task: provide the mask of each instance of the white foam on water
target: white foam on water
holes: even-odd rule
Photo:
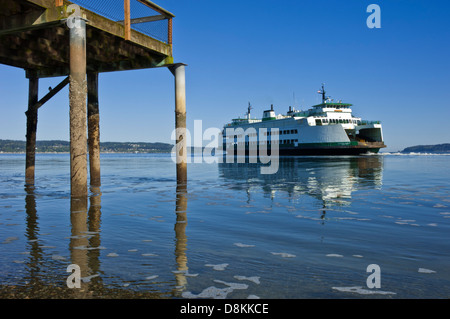
[[[149,276],[144,279],[146,280],[151,280],[155,279],[159,277],[158,275],[152,275],[154,276]]]
[[[284,258],[295,258],[296,256],[296,255],[288,253],[282,252],[271,252],[271,254],[280,256]]]
[[[54,260],[58,260],[62,261],[67,259],[66,258],[62,256],[58,255],[53,255],[50,257]]]
[[[419,268],[418,271],[420,273],[426,273],[430,274],[432,273],[436,273],[436,271],[424,268]]]
[[[75,247],[72,249],[86,250],[95,250],[97,249],[102,250],[107,248],[101,246],[95,247],[79,246]]]
[[[255,283],[256,284],[260,284],[260,277],[256,276],[247,277],[245,276],[235,275],[234,278],[238,280],[247,280]]]
[[[176,271],[172,271],[172,273],[177,274],[182,274],[187,277],[196,277],[200,274],[196,273],[192,273],[192,274],[190,273],[186,270],[174,270]]]
[[[116,257],[120,256],[116,253],[112,252],[112,253],[107,254],[107,257]]]
[[[215,270],[217,271],[221,271],[225,270],[225,268],[230,264],[224,263],[222,264],[215,264],[217,265],[211,264],[205,264],[205,266],[210,267],[211,267]]]
[[[252,245],[240,243],[234,243],[235,246],[244,248],[251,247],[255,247],[255,245]]]
[[[386,156],[450,156],[450,153],[420,153],[412,152],[408,153],[392,152],[379,152],[381,153],[371,154],[364,154],[367,155],[371,155],[375,156],[379,155]]]
[[[101,233],[98,231],[82,231],[80,232],[88,235],[96,235]]]
[[[246,298],[249,299],[260,299],[260,297],[255,295],[250,295]]]
[[[360,294],[365,295],[379,294],[383,295],[387,295],[396,294],[395,292],[385,291],[374,289],[366,289],[360,286],[355,286],[351,287],[333,287],[331,288],[342,292],[347,292]]]
[[[234,290],[248,289],[249,286],[247,284],[235,283],[226,282],[221,280],[213,280],[214,282],[226,285],[227,286]]]
[[[82,277],[81,280],[82,281],[85,283],[90,282],[92,278],[98,277],[100,275],[98,274],[93,274],[95,275],[85,276],[87,277]]]
[[[234,290],[230,287],[223,288],[221,289],[214,286],[212,286],[205,289],[200,293],[196,295],[189,291],[182,292],[182,296],[183,298],[192,299],[200,298],[201,299],[209,298],[216,299],[225,299],[229,293],[230,293]]]
[[[345,257],[343,255],[337,254],[327,254],[326,257],[335,257],[340,258]]]
[[[157,254],[149,253],[142,253],[144,254],[140,254],[145,257],[158,256]]]

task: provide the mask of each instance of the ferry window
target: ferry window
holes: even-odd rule
[[[339,118],[339,123],[343,123],[341,118],[340,120]]]

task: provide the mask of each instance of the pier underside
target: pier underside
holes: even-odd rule
[[[91,9],[102,3],[96,1],[66,0],[0,0],[0,63],[24,69],[29,82],[27,119],[26,184],[34,184],[36,136],[38,117],[38,109],[67,85],[69,85],[70,123],[71,187],[71,195],[77,197],[87,197],[87,151],[89,147],[90,173],[91,185],[100,186],[100,132],[99,128],[98,73],[163,67],[167,67],[175,78],[175,127],[177,131],[176,140],[180,150],[184,150],[186,121],[185,88],[185,65],[181,63],[173,63],[172,46],[172,19],[174,15],[148,0],[112,0],[103,3],[105,12],[111,7],[119,8],[119,20],[112,20],[101,14],[82,7],[85,2]],[[167,30],[165,40],[158,40],[148,34],[139,31],[130,25],[152,23],[156,21],[166,23]],[[66,77],[60,83],[50,90],[48,94],[39,99],[39,79],[49,77]],[[186,154],[177,154],[177,177],[182,181],[186,181]],[[151,15],[131,20],[130,4],[139,6]]]
[[[69,24],[73,22],[67,6],[55,7],[55,0],[16,1],[0,0],[0,39],[2,44],[0,48],[0,63],[25,69],[27,73],[32,70],[38,78],[62,76],[67,76],[70,72]],[[124,37],[125,31],[123,24],[113,21],[85,9],[81,7],[81,16],[86,22],[86,59],[87,71],[96,73],[157,67],[171,65],[173,61],[171,44],[165,43],[152,38],[134,30],[131,30],[131,41],[126,41]]]

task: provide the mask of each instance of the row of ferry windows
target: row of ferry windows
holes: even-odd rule
[[[349,124],[353,123],[354,124],[360,124],[361,122],[360,120],[348,119],[322,119],[322,123],[333,123],[338,124],[338,123],[342,124],[344,123]]]
[[[270,132],[272,131],[264,132],[264,136],[276,135],[293,134],[298,134],[298,130],[296,129],[293,129],[289,130],[282,130],[276,131]]]
[[[361,120],[349,119],[328,119],[324,118],[323,120],[322,118],[322,123],[341,124],[361,124]],[[298,130],[296,129],[293,129],[289,130],[283,130],[275,131],[271,132],[271,131],[264,132],[264,136],[276,135],[293,134],[298,134]],[[249,133],[248,136],[251,137],[256,137],[258,133]],[[243,136],[244,135],[240,134],[236,136],[239,138],[242,138]],[[226,136],[224,130],[223,134],[224,138]],[[320,118],[316,120],[320,121]]]
[[[272,131],[274,132],[268,131],[264,132],[264,136],[278,135],[289,134],[298,134],[298,130],[297,129],[294,129],[290,130],[286,130]],[[249,137],[255,137],[259,134],[251,132],[253,133],[245,134]],[[244,136],[241,134],[237,134],[239,135],[233,135],[235,136],[234,137],[241,138]],[[223,136],[226,137],[225,133]],[[233,136],[229,136],[229,137],[233,137]]]
[[[271,142],[275,144],[290,144],[297,143],[298,141],[298,139],[292,139],[288,140],[282,140],[276,141],[278,140],[272,141],[265,141],[255,142],[257,141],[252,142],[239,142],[236,144],[240,145],[244,145],[244,143],[248,146],[249,145],[266,144],[271,144]]]

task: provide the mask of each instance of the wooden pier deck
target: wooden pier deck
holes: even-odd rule
[[[34,184],[35,149],[38,111],[43,105],[69,83],[71,162],[71,196],[87,196],[87,155],[89,151],[90,181],[91,185],[100,185],[98,78],[98,73],[163,67],[167,67],[175,77],[175,126],[177,134],[177,176],[180,181],[186,181],[185,129],[186,125],[185,71],[185,63],[174,63],[172,44],[172,21],[175,15],[147,0],[72,0],[0,0],[0,63],[24,69],[29,82],[29,100],[27,112],[27,133],[26,184]],[[38,88],[40,78],[57,77],[67,77],[45,96],[39,99]]]

